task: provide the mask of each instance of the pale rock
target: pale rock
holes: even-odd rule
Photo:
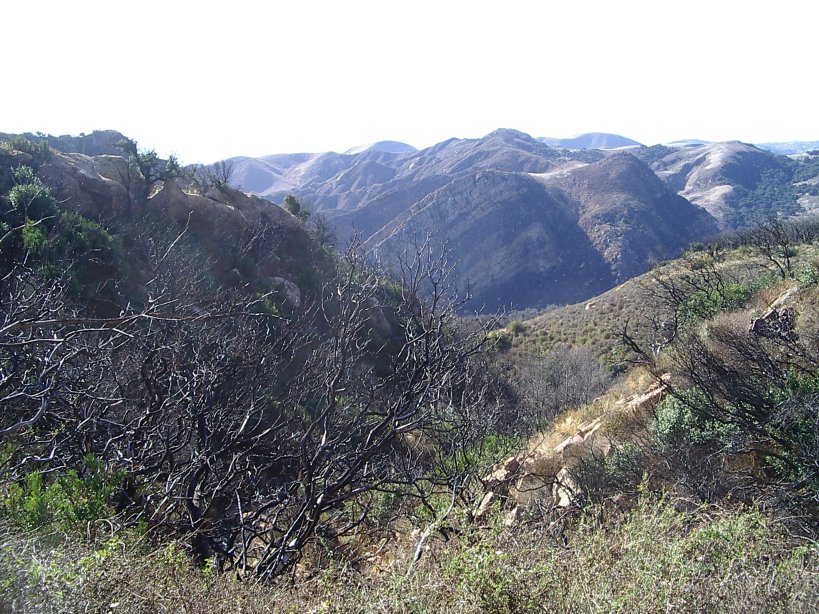
[[[481,522],[486,519],[486,517],[490,509],[497,499],[497,496],[494,492],[490,491],[485,494],[478,507],[473,514],[474,521]]]
[[[279,276],[271,278],[272,283],[281,289],[285,300],[290,306],[297,309],[301,307],[301,291],[297,284]]]

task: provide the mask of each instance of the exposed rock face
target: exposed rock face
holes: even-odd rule
[[[124,139],[124,135],[114,130],[99,130],[86,135],[75,136],[67,135],[47,137],[49,146],[64,153],[81,153],[89,156],[110,155],[121,155],[122,151],[117,144]]]
[[[78,136],[68,135],[57,136],[26,133],[21,136],[37,141],[43,138],[51,148],[63,153],[79,153],[90,156],[105,155],[120,155],[123,151],[116,145],[125,138],[123,134],[113,130],[100,130],[87,134],[83,134]],[[11,135],[0,133],[0,140],[7,140]]]
[[[781,294],[770,306],[768,310],[763,316],[752,319],[749,328],[749,334],[770,338],[779,338],[789,342],[794,342],[798,340],[798,333],[796,329],[796,311],[793,305],[799,295],[799,286],[793,286]]]
[[[763,337],[774,338],[778,337],[790,341],[796,341],[798,338],[798,334],[795,330],[795,323],[796,315],[793,307],[786,307],[780,310],[773,307],[761,317],[753,319],[750,325],[749,332]]]
[[[79,153],[58,154],[53,155],[50,161],[41,168],[41,173],[53,188],[59,200],[64,201],[67,208],[85,214],[95,216],[105,212],[120,213],[128,209],[144,186],[143,180],[130,169],[126,160],[120,156],[107,155],[91,156]]]
[[[285,300],[293,307],[298,309],[302,305],[301,294],[299,287],[294,282],[278,276],[271,279],[273,285],[280,287],[284,295]]]
[[[150,211],[169,222],[174,231],[186,233],[198,242],[209,259],[207,274],[232,284],[249,284],[260,290],[280,289],[284,301],[293,308],[298,308],[303,300],[303,290],[292,279],[311,265],[311,241],[305,226],[283,209],[267,200],[230,189],[204,188],[186,179],[177,178],[156,182],[151,188],[147,202],[143,202],[144,180],[121,156],[55,152],[49,161],[40,168],[40,173],[56,195],[63,208],[106,223],[117,218],[121,220]]]
[[[189,228],[200,242],[206,253],[213,258],[217,272],[227,273],[235,268],[246,278],[280,278],[291,304],[301,304],[301,294],[298,286],[287,280],[294,269],[309,261],[309,239],[306,229],[282,208],[264,199],[230,189],[209,188],[202,193],[196,185],[181,179],[171,179],[156,185],[147,207],[175,222],[177,229]],[[244,259],[241,252],[249,250],[251,258]]]
[[[519,517],[523,510],[542,504],[564,507],[575,505],[582,491],[574,476],[574,470],[582,463],[591,458],[600,459],[610,456],[621,442],[615,441],[603,431],[604,418],[600,417],[579,426],[576,432],[553,447],[544,449],[540,445],[520,453],[494,466],[491,472],[483,481],[488,493],[473,516],[477,522],[485,517],[491,505],[499,498],[508,498],[515,506],[514,514]],[[625,403],[625,414],[628,419],[636,422],[648,420],[653,409],[669,393],[666,384],[668,376],[664,376],[659,383],[653,385],[643,394],[634,396]]]

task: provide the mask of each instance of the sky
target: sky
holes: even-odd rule
[[[164,157],[175,153],[183,163],[208,162],[239,155],[337,151],[380,140],[397,140],[422,148],[453,137],[478,138],[498,128],[513,128],[535,136],[567,137],[594,131],[617,133],[649,145],[687,138],[757,142],[819,139],[816,25],[819,21],[819,4],[810,0],[655,0],[427,1],[299,0],[162,1],[20,0],[0,4],[4,85],[0,93],[0,132],[40,131],[52,134],[74,134],[114,128]]]

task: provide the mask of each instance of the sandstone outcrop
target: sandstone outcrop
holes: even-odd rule
[[[540,505],[559,507],[569,507],[577,504],[582,494],[582,487],[577,481],[575,471],[579,465],[593,458],[600,459],[608,457],[622,444],[628,441],[622,434],[616,437],[605,432],[606,418],[605,414],[579,426],[575,433],[552,446],[534,443],[530,448],[495,465],[483,481],[487,492],[473,515],[475,522],[483,522],[491,508],[498,500],[506,499],[514,506],[507,521],[512,522],[526,511]],[[625,420],[636,423],[648,420],[654,407],[668,394],[668,375],[641,394],[635,395],[623,402],[621,409]],[[549,439],[544,433],[543,440]]]

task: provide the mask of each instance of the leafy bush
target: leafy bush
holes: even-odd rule
[[[4,149],[11,151],[18,151],[26,153],[32,156],[32,163],[35,167],[39,167],[43,163],[48,161],[51,157],[52,153],[45,139],[33,140],[24,136],[19,135],[15,135],[3,144]]]
[[[522,321],[518,320],[513,320],[509,322],[506,328],[511,334],[516,335],[524,333],[526,330],[526,326]]]
[[[737,432],[737,427],[704,417],[701,413],[696,412],[694,408],[703,406],[704,401],[702,390],[692,389],[680,393],[676,396],[669,396],[659,403],[655,411],[653,430],[661,445],[681,446],[711,444],[728,445]]]
[[[752,288],[744,284],[734,283],[725,283],[724,285],[706,290],[700,290],[694,293],[677,307],[679,320],[683,324],[710,317],[722,311],[737,308],[746,304],[752,296]]]
[[[443,568],[444,572],[456,586],[458,592],[469,596],[479,611],[492,612],[511,612],[528,611],[536,606],[535,594],[527,594],[524,573],[510,564],[511,552],[492,548],[490,543],[480,542],[475,545],[453,553],[444,561]]]
[[[84,457],[85,465],[82,476],[77,470],[70,469],[46,485],[44,473],[36,471],[30,472],[22,483],[9,485],[0,505],[0,513],[26,528],[37,528],[50,525],[61,530],[72,530],[80,524],[91,522],[111,516],[113,512],[109,505],[109,498],[121,483],[123,475],[119,473],[109,473],[101,460],[90,454]]]
[[[819,281],[819,262],[806,262],[798,266],[794,271],[794,277],[805,287],[815,286]]]
[[[27,221],[21,231],[22,240],[24,248],[29,252],[35,255],[40,255],[42,252],[46,244],[46,239],[41,229],[34,223],[30,221]]]
[[[26,166],[21,166],[15,172],[15,180],[17,184],[12,187],[9,193],[9,200],[18,221],[30,220],[37,221],[53,217],[58,213],[56,201],[48,188],[34,173],[33,168]]]

